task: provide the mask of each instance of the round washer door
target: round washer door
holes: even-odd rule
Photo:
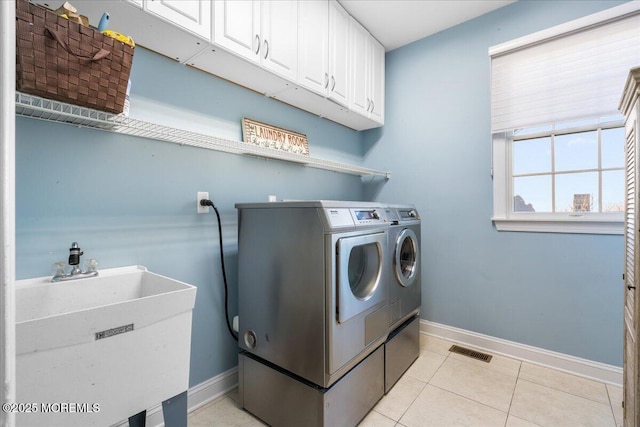
[[[399,284],[405,287],[410,286],[414,281],[417,275],[419,256],[418,238],[412,229],[405,229],[399,234],[395,245],[394,260],[395,274]]]

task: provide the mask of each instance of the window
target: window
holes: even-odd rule
[[[574,216],[590,213],[619,213],[624,211],[624,129],[620,120],[601,124],[596,121],[576,129],[551,126],[543,131],[536,129],[525,129],[514,132],[512,139],[512,183],[513,204],[512,209],[514,213],[531,212],[570,213]]]
[[[491,64],[491,97],[493,157],[492,174],[494,181],[494,222],[498,230],[552,232],[622,234],[624,217],[624,135],[623,120],[617,108],[629,69],[640,62],[640,2],[631,2],[542,32],[490,48]]]

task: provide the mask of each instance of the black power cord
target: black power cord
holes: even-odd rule
[[[224,259],[222,233],[221,220],[219,212],[217,208],[211,200],[201,199],[199,204],[202,206],[209,206],[213,208],[217,218],[219,236],[220,256],[221,266],[223,278],[224,288],[224,294],[225,318],[226,324],[229,332],[234,340],[238,341],[238,335],[234,331],[229,320],[228,303],[228,287],[226,271]]]

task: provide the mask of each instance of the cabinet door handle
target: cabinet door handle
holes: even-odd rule
[[[328,73],[325,73],[325,81],[324,88],[327,89],[328,87],[329,82],[329,78]]]
[[[375,104],[373,100],[371,100],[371,107],[370,112],[373,112],[375,107]]]
[[[335,78],[333,75],[331,78],[332,82],[332,86],[331,91],[333,92],[335,88],[336,83]]]
[[[255,37],[257,41],[257,47],[255,53],[257,55],[260,49],[260,44],[261,44],[259,35],[257,33]]]
[[[368,97],[367,100],[367,102],[366,111],[369,112],[371,111],[371,101]]]
[[[267,40],[266,39],[264,40],[265,52],[264,59],[266,59],[269,53],[269,45]]]

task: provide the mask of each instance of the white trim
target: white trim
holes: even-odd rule
[[[187,411],[191,413],[204,405],[223,396],[238,386],[238,368],[235,367],[218,375],[192,387],[188,391],[188,406]],[[162,411],[162,405],[161,403],[147,410],[146,425],[150,427],[163,427],[164,423]],[[128,427],[128,419],[114,425],[111,427]]]
[[[493,183],[493,210],[495,218],[507,218],[510,202],[511,186],[509,186],[511,173],[511,149],[507,135],[504,131],[493,135],[492,148],[492,166],[491,170]]]
[[[421,333],[445,339],[482,350],[551,368],[582,377],[617,386],[622,386],[623,376],[623,368],[589,360],[540,348],[514,342],[474,332],[445,325],[421,319],[420,324]]]
[[[613,221],[579,220],[541,219],[543,218],[534,219],[498,218],[493,217],[492,220],[498,231],[540,232],[582,234],[593,234],[620,235],[624,235],[624,220]]]
[[[14,403],[16,398],[16,341],[15,318],[15,103],[15,2],[0,1],[0,57],[4,59],[0,64],[0,202],[1,206],[0,219],[0,362],[0,403]],[[15,413],[0,411],[0,427],[11,427],[15,426]]]
[[[488,51],[490,56],[496,56],[537,44],[551,39],[564,36],[594,26],[602,25],[608,22],[620,19],[640,13],[640,1],[636,0],[599,12],[565,23],[540,31],[497,45],[490,47]]]
[[[188,411],[191,412],[224,395],[238,386],[238,368],[237,366],[195,386],[190,389],[188,395]]]

